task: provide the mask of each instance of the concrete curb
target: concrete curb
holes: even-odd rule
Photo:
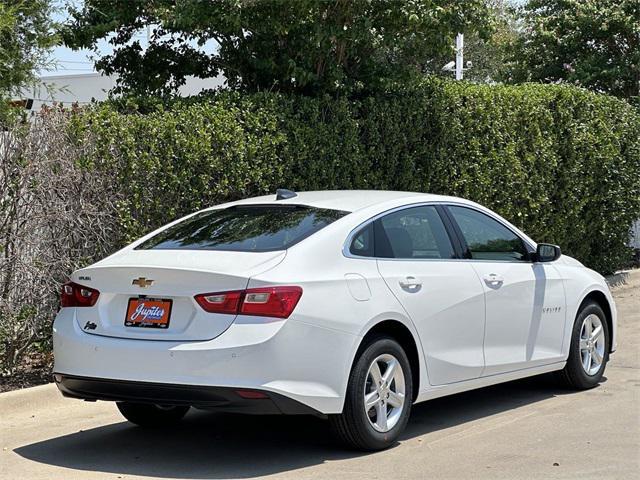
[[[0,411],[5,412],[17,410],[37,410],[45,406],[50,407],[65,399],[57,392],[57,388],[53,382],[48,384],[0,393]]]
[[[640,269],[632,269],[628,270],[623,270],[616,272],[612,275],[606,276],[605,279],[607,283],[612,290],[624,287],[629,283],[631,278],[636,276],[640,276]]]

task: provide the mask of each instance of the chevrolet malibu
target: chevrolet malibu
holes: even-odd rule
[[[372,451],[392,445],[406,426],[413,403],[555,370],[571,389],[586,389],[597,385],[616,346],[616,308],[603,277],[562,253],[556,245],[538,243],[489,209],[464,199],[416,193],[376,191],[340,191],[296,192],[281,189],[276,194],[224,204],[200,211],[152,232],[94,265],[78,270],[62,288],[61,307],[54,324],[55,380],[63,395],[81,399],[114,401],[125,418],[140,426],[163,426],[179,421],[190,408],[257,414],[311,414],[327,418],[340,440],[353,447]]]

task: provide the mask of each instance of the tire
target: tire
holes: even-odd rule
[[[565,385],[572,389],[581,390],[595,387],[601,380],[609,358],[610,334],[604,313],[600,305],[594,302],[589,302],[583,306],[578,313],[573,327],[568,359],[565,368],[560,372],[560,378]],[[585,322],[589,317],[602,327],[602,337],[593,347],[595,362],[600,355],[602,359],[598,367],[594,364],[588,373],[585,366],[588,362],[585,353],[585,347],[587,351],[591,349],[590,345],[585,345],[583,340],[586,336]]]
[[[117,407],[122,415],[130,422],[142,427],[156,428],[175,424],[183,418],[191,407],[187,406],[163,406],[151,404],[146,404],[126,402],[117,402]]]
[[[413,399],[413,389],[411,369],[406,353],[394,339],[387,337],[375,337],[366,346],[353,365],[349,378],[344,407],[342,414],[329,416],[329,421],[335,435],[346,446],[360,450],[373,451],[387,448],[393,444],[404,429],[409,418]],[[373,380],[376,372],[372,372],[374,360],[382,376],[382,386],[375,387]],[[395,359],[396,368],[392,370],[395,374],[392,380],[385,382],[385,375]],[[365,412],[365,394],[369,395],[370,400],[377,399],[374,406]],[[380,412],[386,412],[388,419],[383,418]],[[403,399],[401,407],[397,407],[399,399]],[[398,395],[403,389],[404,395]]]

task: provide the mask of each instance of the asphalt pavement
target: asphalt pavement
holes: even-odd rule
[[[619,349],[608,365],[602,385],[582,393],[562,389],[548,376],[531,378],[415,405],[407,430],[397,445],[387,451],[366,454],[343,450],[334,442],[324,421],[309,417],[255,417],[192,411],[178,427],[147,432],[124,421],[113,404],[104,402],[90,403],[62,398],[53,384],[0,394],[0,479],[9,479],[224,479],[283,478],[290,479],[481,479],[485,478],[518,479],[546,478],[615,479],[640,478],[640,270],[620,276],[614,289],[619,315]]]

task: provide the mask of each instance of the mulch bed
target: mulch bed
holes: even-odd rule
[[[32,355],[28,358],[10,375],[0,375],[0,393],[34,386],[52,382],[52,354],[42,354],[38,353]]]

